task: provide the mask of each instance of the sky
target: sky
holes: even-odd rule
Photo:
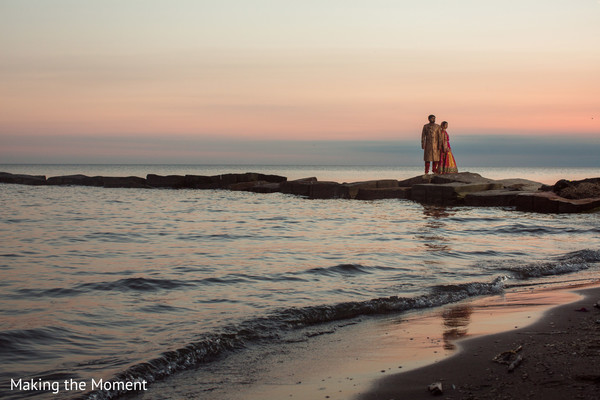
[[[581,149],[600,149],[600,0],[516,0],[492,1],[470,0],[213,0],[0,0],[0,163],[70,162],[197,163],[351,163],[360,153],[361,163],[398,162],[389,150],[411,148],[419,160],[421,128],[430,113],[448,122],[451,141],[468,144],[470,155],[506,141],[527,145],[537,154],[551,151],[575,157]]]

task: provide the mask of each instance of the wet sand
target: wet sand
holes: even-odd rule
[[[390,400],[436,398],[426,390],[430,383],[442,381],[444,393],[438,398],[459,399],[521,399],[533,394],[535,398],[560,399],[572,398],[597,399],[600,380],[600,312],[592,305],[600,299],[600,286],[590,290],[572,285],[558,288],[514,289],[501,295],[474,299],[434,309],[395,316],[361,318],[355,321],[314,327],[295,338],[290,337],[287,345],[281,347],[257,346],[229,356],[217,364],[183,372],[163,381],[154,383],[148,392],[131,397],[136,399],[181,398],[205,398],[213,400],[243,399],[247,400],[284,399],[331,399]],[[522,346],[523,363],[512,373],[507,372],[508,365],[493,363],[496,354]],[[587,290],[591,297],[585,299],[576,291]],[[584,306],[589,312],[575,312]]]
[[[577,291],[585,296],[575,302],[553,308],[546,312],[541,319],[532,325],[502,333],[474,338],[459,342],[461,350],[455,355],[443,361],[405,373],[393,375],[377,381],[367,393],[360,396],[359,400],[392,399],[429,399],[438,397],[445,399],[600,399],[600,309],[593,307],[600,299],[600,287]],[[510,372],[508,365],[492,361],[500,353],[520,349],[516,354],[506,354],[509,364],[520,354],[524,360]],[[436,396],[428,391],[428,385],[441,381],[443,393]]]

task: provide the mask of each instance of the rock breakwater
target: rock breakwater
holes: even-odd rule
[[[114,188],[181,189],[210,189],[244,191],[259,193],[281,193],[305,197],[311,199],[346,199],[367,200],[390,199],[406,199],[425,204],[433,204],[446,206],[513,207],[521,211],[548,213],[571,213],[600,211],[600,178],[593,178],[580,181],[570,181],[562,180],[551,186],[523,179],[492,180],[475,173],[467,172],[443,175],[423,175],[403,180],[388,179],[346,183],[319,181],[315,176],[291,181],[284,176],[263,174],[251,172],[239,174],[226,174],[210,176],[192,175],[171,175],[165,176],[149,174],[144,178],[131,176],[127,177],[71,175],[46,178],[41,175],[29,175],[0,172],[0,183],[8,184],[70,186],[75,185]]]

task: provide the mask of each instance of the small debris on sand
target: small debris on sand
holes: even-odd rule
[[[439,395],[443,394],[442,382],[434,382],[428,386],[428,390],[431,394],[435,395]]]

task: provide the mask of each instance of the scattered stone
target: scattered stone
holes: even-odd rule
[[[510,364],[508,368],[508,372],[513,372],[522,362],[524,358],[523,357],[520,353],[515,360]]]
[[[442,384],[443,383],[438,381],[433,383],[428,386],[428,390],[431,394],[436,395],[442,395],[443,393],[443,389]]]
[[[508,372],[513,372],[522,362],[525,358],[520,353],[523,347],[519,346],[513,350],[509,350],[496,355],[492,361],[498,363],[508,365]]]
[[[492,361],[502,364],[509,364],[514,356],[522,350],[522,346],[518,346],[516,349],[512,350],[505,351],[495,356],[493,360]]]

